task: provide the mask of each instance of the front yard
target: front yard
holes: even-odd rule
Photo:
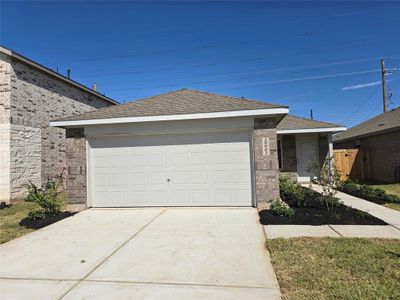
[[[20,223],[22,220],[28,217],[28,213],[34,209],[39,208],[37,204],[30,202],[22,202],[0,209],[0,244],[1,244],[18,237],[26,234],[34,230],[33,228],[29,228],[22,225]]]
[[[372,182],[363,184],[350,181],[346,181],[341,183],[338,189],[343,192],[384,206],[393,209],[400,211],[400,183],[395,184],[391,184],[373,183]]]
[[[396,240],[343,238],[297,238],[295,239],[275,239],[267,241],[267,246],[271,254],[272,261],[284,299],[288,300],[309,299],[400,299],[400,242]]]
[[[398,196],[399,198],[400,196],[400,183],[396,183],[398,184],[375,184],[371,186],[377,188],[384,190],[386,193]],[[383,205],[386,206],[386,207],[400,211],[400,203],[392,203],[388,202]]]

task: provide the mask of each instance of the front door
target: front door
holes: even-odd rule
[[[317,143],[317,135],[296,135],[296,146],[297,166],[298,180],[301,182],[308,182],[312,180],[317,174],[316,170],[310,170],[310,166],[318,162]]]

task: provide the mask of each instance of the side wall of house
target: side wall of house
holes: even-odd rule
[[[400,130],[389,132],[378,135],[362,138],[355,141],[351,141],[340,143],[334,143],[334,149],[350,149],[359,148],[363,153],[363,163],[366,164],[365,169],[369,169],[368,173],[370,177],[365,179],[372,180],[391,183],[398,182],[400,181]],[[359,147],[355,147],[358,143]]]
[[[112,104],[94,95],[22,62],[11,58],[11,109],[9,118],[10,128],[10,158],[10,200],[21,199],[26,193],[26,185],[30,180],[36,184],[40,184],[50,178],[66,174],[65,129],[49,127],[50,120],[69,116],[108,106]]]
[[[10,121],[10,110],[11,106],[10,102],[11,96],[11,61],[9,57],[1,53],[0,54],[0,202],[8,202],[10,197]]]

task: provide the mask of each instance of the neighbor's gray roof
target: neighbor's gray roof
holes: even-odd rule
[[[362,137],[371,135],[375,135],[387,131],[395,130],[396,128],[400,129],[400,107],[399,107],[387,112],[386,112],[366,121],[355,126],[346,131],[336,135],[332,138],[334,142],[339,142],[351,140]]]
[[[117,101],[110,98],[91,89],[82,84],[71,79],[40,64],[30,59],[7,48],[0,46],[0,52],[26,64],[37,69],[38,69],[47,74],[74,86],[88,93],[90,93],[110,103],[115,104],[120,104]]]
[[[278,125],[276,130],[288,130],[309,129],[325,128],[340,127],[344,127],[341,125],[309,119],[303,118],[291,115],[286,115]]]
[[[274,108],[287,108],[287,106],[271,104],[269,103],[241,98],[237,98],[213,94],[206,92],[184,89],[175,91],[139,100],[122,105],[114,106],[58,120],[56,121],[64,121],[87,120],[112,118],[133,117],[171,115],[204,113],[217,112],[247,110],[267,109]]]

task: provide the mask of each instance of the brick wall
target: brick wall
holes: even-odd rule
[[[281,136],[282,142],[282,172],[296,172],[297,170],[296,144],[295,135],[283,135]]]
[[[86,205],[87,192],[86,148],[86,140],[84,136],[84,130],[81,128],[70,128],[66,130],[66,156],[67,162],[66,166],[67,172],[66,176],[67,192],[67,204],[82,204]]]
[[[279,198],[278,164],[277,147],[276,120],[272,117],[267,119],[256,119],[254,123],[254,133],[253,131],[255,174],[255,183],[257,206],[259,210],[268,208],[272,201]],[[265,144],[267,137],[269,140],[269,153],[265,151]]]
[[[30,180],[38,184],[42,183],[48,178],[66,174],[65,129],[49,127],[49,121],[55,119],[69,116],[108,106],[112,104],[95,95],[48,74],[42,71],[8,56],[2,55],[1,60],[1,67],[9,65],[9,72],[6,76],[6,82],[9,78],[11,88],[9,94],[9,115],[3,116],[4,108],[0,107],[2,121],[10,125],[10,144],[9,148],[10,158],[10,185],[9,197],[11,200],[22,198],[26,192],[25,184]]]

